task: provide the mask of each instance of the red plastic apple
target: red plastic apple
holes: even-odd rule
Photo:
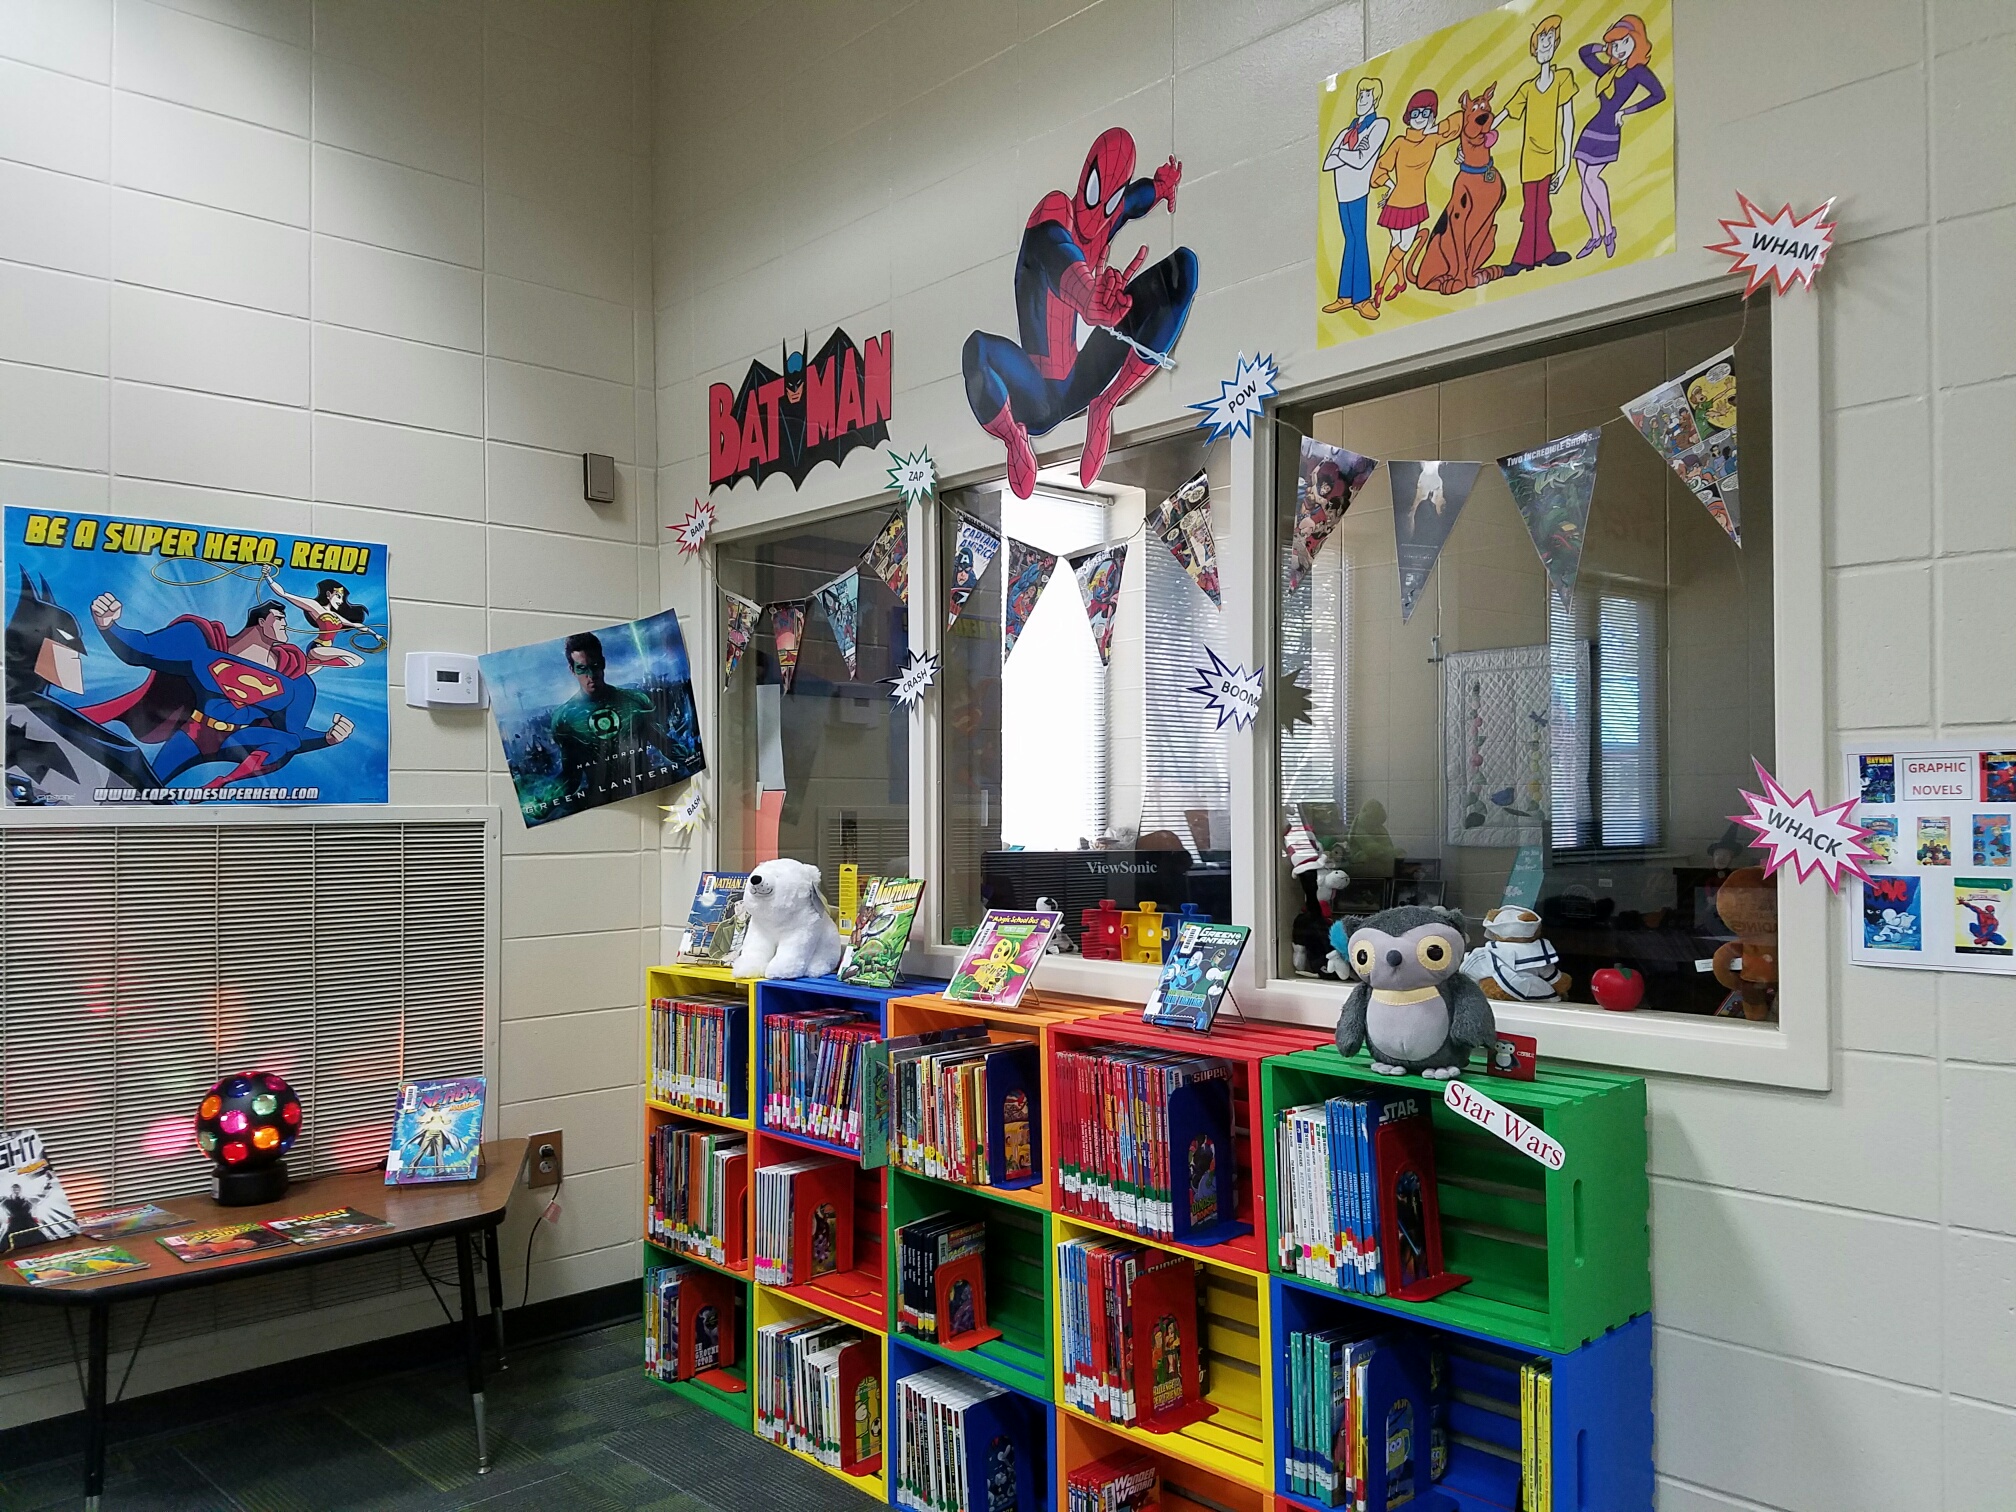
[[[1640,972],[1622,964],[1599,969],[1592,974],[1591,987],[1597,1004],[1610,1011],[1631,1011],[1640,1006],[1645,997],[1645,980]]]

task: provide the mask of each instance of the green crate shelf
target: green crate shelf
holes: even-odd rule
[[[1479,1066],[1471,1084],[1558,1140],[1567,1154],[1562,1171],[1550,1170],[1465,1120],[1441,1102],[1447,1082],[1412,1076],[1377,1075],[1364,1053],[1348,1059],[1326,1046],[1269,1058],[1261,1068],[1267,1150],[1268,1255],[1275,1274],[1291,1275],[1279,1259],[1273,1133],[1280,1109],[1323,1100],[1353,1087],[1420,1090],[1431,1100],[1445,1266],[1473,1279],[1465,1286],[1424,1304],[1338,1291],[1355,1302],[1552,1351],[1571,1350],[1651,1309],[1645,1085],[1641,1078],[1573,1068],[1543,1068],[1532,1082],[1486,1077]]]

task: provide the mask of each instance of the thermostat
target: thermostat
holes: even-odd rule
[[[406,703],[413,707],[448,706],[481,706],[484,701],[477,658],[474,654],[446,652],[408,652],[405,661],[405,683]]]

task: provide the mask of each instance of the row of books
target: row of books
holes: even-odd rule
[[[364,1237],[391,1228],[385,1220],[347,1207],[256,1222],[247,1222],[204,1228],[187,1228],[154,1241],[181,1262],[192,1263],[233,1257],[274,1249]],[[49,1253],[31,1252],[8,1262],[29,1285],[50,1285],[98,1278],[148,1268],[148,1262],[115,1244]],[[189,1220],[151,1203],[98,1216],[100,1221],[118,1220],[116,1231],[124,1237],[187,1224]]]
[[[896,1437],[890,1490],[892,1505],[920,1512],[1005,1512],[1040,1505],[1035,1478],[1042,1473],[1025,1421],[1026,1407],[1004,1388],[947,1366],[910,1375],[898,1382],[892,1406]]]
[[[985,1224],[978,1220],[961,1220],[948,1213],[939,1213],[903,1226],[896,1233],[898,1255],[897,1322],[898,1331],[931,1343],[946,1343],[973,1335],[986,1327],[984,1276]]]
[[[881,1344],[851,1326],[820,1318],[764,1324],[757,1329],[755,1433],[768,1441],[803,1453],[847,1474],[869,1474],[880,1468],[882,1449]]]
[[[1318,1331],[1292,1331],[1289,1336],[1289,1444],[1284,1460],[1289,1489],[1321,1505],[1375,1512],[1407,1504],[1446,1472],[1448,1455],[1446,1363],[1439,1353],[1412,1339],[1356,1336],[1356,1330],[1335,1328]]]
[[[1520,1366],[1520,1390],[1522,1512],[1553,1512],[1552,1479],[1551,1366],[1541,1361],[1529,1361]]]
[[[889,1156],[891,1163],[920,1174],[962,1184],[1017,1188],[1035,1184],[1040,1173],[1040,1070],[1038,1045],[1027,1041],[988,1042],[983,1029],[979,1038],[892,1052],[889,1059],[891,1123]]]
[[[1050,1087],[1056,1101],[1062,1211],[1154,1238],[1187,1238],[1209,1243],[1228,1236],[1237,1205],[1236,1170],[1232,1147],[1232,1066],[1222,1059],[1160,1048],[1112,1045],[1083,1051],[1065,1050],[1056,1054]]]
[[[1065,1480],[1065,1512],[1150,1512],[1159,1505],[1160,1491],[1159,1473],[1153,1461],[1137,1454],[1118,1454],[1105,1457],[1070,1471]]]
[[[721,997],[654,998],[650,1004],[648,1075],[649,1096],[655,1101],[716,1117],[746,1117],[745,1077],[748,1003],[741,998]]]
[[[746,1209],[749,1163],[746,1134],[665,1124],[652,1131],[648,1143],[649,1178],[648,1237],[661,1245],[702,1256],[721,1265],[740,1266],[747,1256]]]
[[[1112,1240],[1072,1239],[1057,1246],[1062,1324],[1064,1401],[1103,1420],[1129,1425],[1166,1417],[1201,1401],[1205,1387],[1199,1338],[1198,1290],[1202,1279],[1200,1265],[1188,1256]]]
[[[1280,1110],[1276,1130],[1276,1184],[1280,1261],[1292,1273],[1354,1293],[1425,1299],[1458,1279],[1444,1275],[1430,1116],[1424,1097],[1407,1092],[1339,1097]]]
[[[883,1037],[875,1022],[847,1012],[807,1011],[767,1015],[763,1022],[763,1047],[767,1090],[762,1120],[767,1127],[812,1137],[852,1150],[861,1148],[861,1087],[864,1048]]]
[[[755,1211],[754,1280],[767,1285],[790,1286],[853,1267],[854,1211],[854,1172],[851,1166],[835,1159],[809,1158],[756,1169],[755,1176]]]
[[[646,1270],[645,1373],[659,1380],[681,1380],[735,1364],[742,1290],[732,1280],[698,1266],[682,1264]]]

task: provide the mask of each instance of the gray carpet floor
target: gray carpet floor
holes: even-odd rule
[[[854,1512],[881,1504],[643,1378],[639,1325],[633,1322],[511,1352],[508,1369],[486,1382],[493,1470],[486,1477],[475,1474],[473,1429],[459,1362],[312,1395],[151,1438],[121,1439],[114,1424],[103,1504],[105,1512],[433,1512],[476,1507],[509,1512],[759,1512],[798,1507]],[[75,1457],[25,1465],[0,1465],[0,1512],[31,1512],[81,1506],[81,1466]]]

